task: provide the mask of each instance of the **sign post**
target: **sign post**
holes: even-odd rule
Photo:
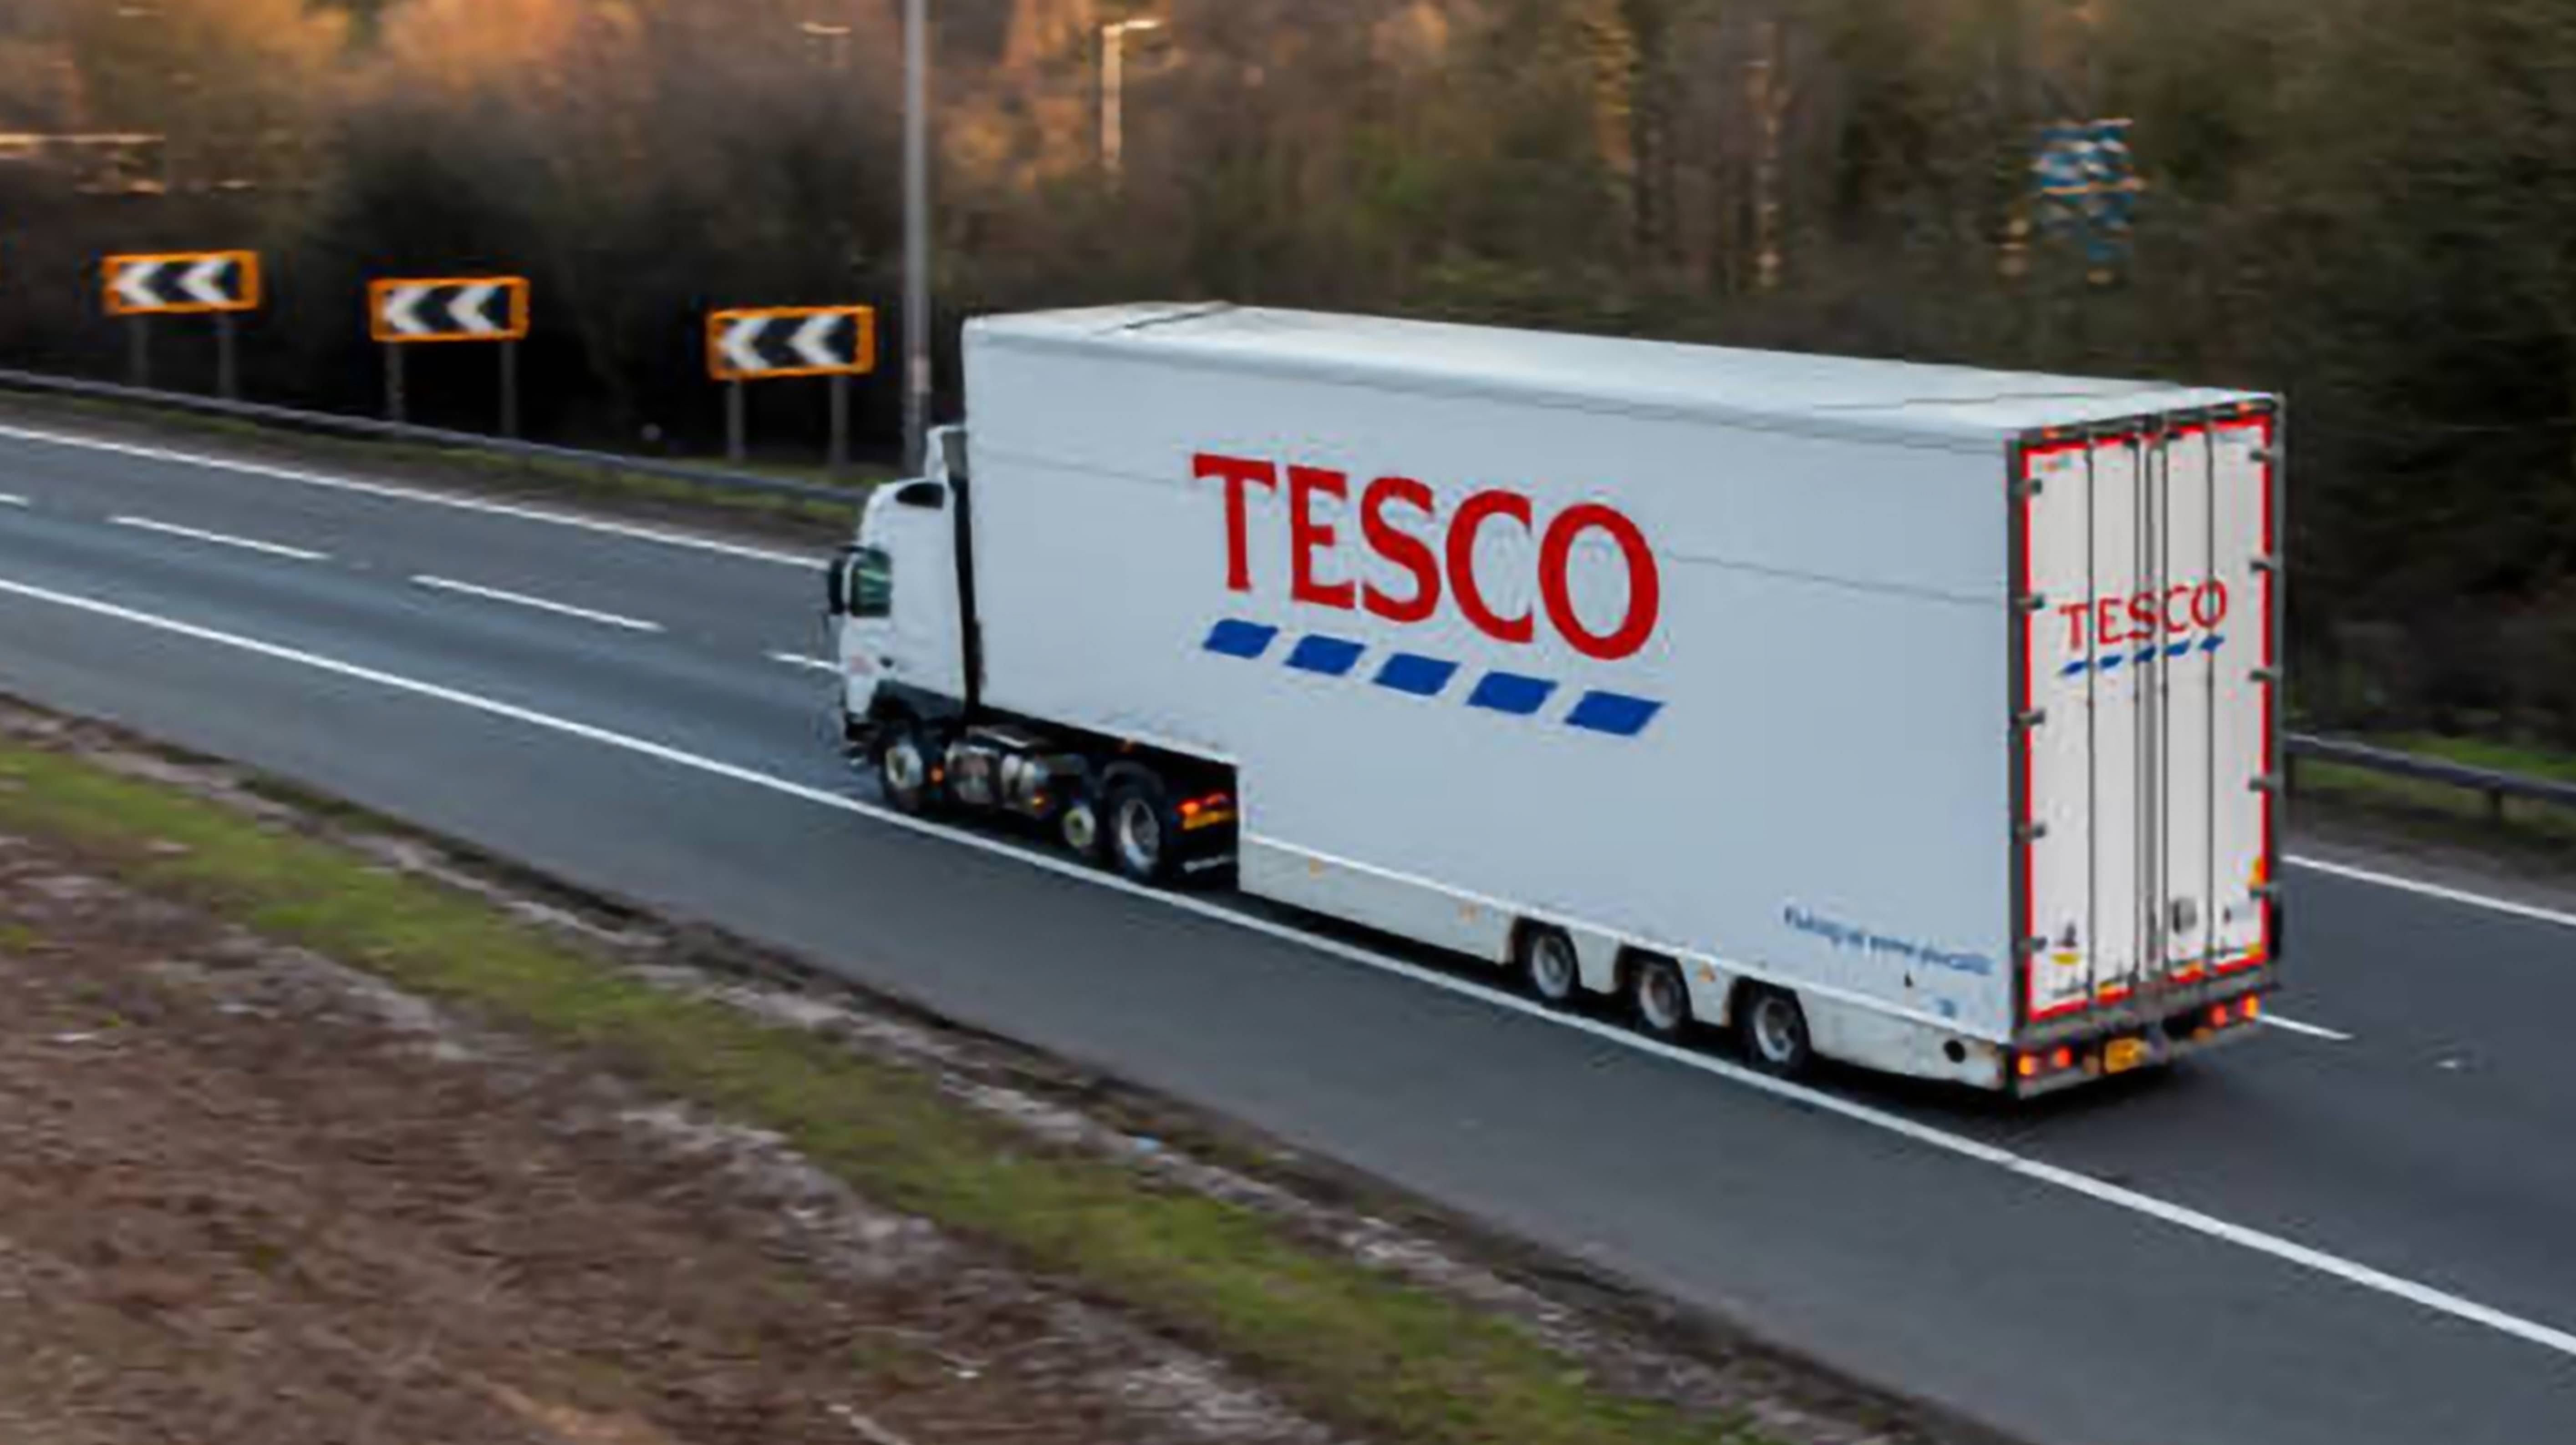
[[[404,347],[417,344],[489,342],[500,347],[500,432],[515,440],[520,429],[517,347],[530,330],[530,282],[524,277],[483,277],[479,278],[387,279],[369,283],[371,336],[385,351],[388,419],[399,424],[406,419]]]
[[[151,327],[154,318],[178,315],[211,315],[216,324],[218,394],[229,401],[238,395],[235,316],[261,308],[262,278],[258,254],[244,250],[112,255],[102,261],[103,301],[108,314],[128,321],[129,375],[133,386],[147,389],[151,382]]]
[[[706,342],[710,376],[727,387],[728,455],[738,465],[747,455],[745,382],[815,376],[829,379],[830,435],[828,462],[835,472],[846,469],[849,461],[849,380],[876,369],[876,314],[867,306],[836,306],[744,309],[715,312],[709,316]]]

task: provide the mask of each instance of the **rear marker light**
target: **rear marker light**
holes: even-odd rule
[[[2028,1079],[2036,1077],[2039,1069],[2039,1060],[2037,1056],[2025,1054],[2018,1057],[2015,1070],[2020,1078]]]
[[[2233,1020],[2229,1005],[2221,1004],[2212,1007],[2209,1012],[2209,1025],[2213,1028],[2224,1028]]]
[[[2072,1067],[2074,1060],[2072,1048],[2059,1047],[2050,1058],[2050,1068],[2061,1071]]]
[[[2259,1018],[2261,1013],[2261,1005],[2259,996],[2248,996],[2243,1001],[2242,1013],[2244,1018],[2249,1021]]]

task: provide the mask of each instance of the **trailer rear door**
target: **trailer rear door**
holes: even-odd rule
[[[2019,543],[2028,607],[2016,625],[2021,646],[2021,891],[2025,1025],[2052,1024],[2134,1001],[2151,1013],[2160,995],[2262,967],[2271,957],[2269,885],[2273,869],[2273,671],[2277,610],[2270,415],[2248,411],[2159,421],[2109,432],[2033,438],[2020,449]]]

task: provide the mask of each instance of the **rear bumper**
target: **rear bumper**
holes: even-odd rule
[[[2184,1057],[2231,1045],[2255,1034],[2261,1025],[2241,1012],[2246,1002],[2274,992],[2268,969],[2164,994],[2143,1005],[2135,1003],[2025,1033],[2013,1048],[2007,1087],[2016,1097],[2031,1098],[2060,1092],[2119,1075],[2161,1067]],[[2039,1061],[2039,1073],[2025,1077],[2018,1062],[2026,1057]],[[2213,1023],[2212,1011],[2224,1009],[2234,1016],[2225,1024]]]

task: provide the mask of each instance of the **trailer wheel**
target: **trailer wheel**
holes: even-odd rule
[[[1107,796],[1105,846],[1114,869],[1132,882],[1155,887],[1168,886],[1176,875],[1180,825],[1164,785],[1153,775],[1139,772],[1122,777],[1112,786]]]
[[[1551,1008],[1569,1008],[1575,1000],[1580,986],[1580,960],[1569,937],[1560,929],[1532,924],[1521,931],[1516,944],[1518,970],[1529,993]]]
[[[1813,1052],[1807,1024],[1796,996],[1786,990],[1749,984],[1736,1009],[1736,1020],[1746,1059],[1761,1072],[1784,1078],[1803,1074],[1813,1063]]]
[[[890,724],[884,731],[877,751],[879,779],[884,797],[896,811],[907,816],[922,817],[933,811],[938,788],[933,779],[934,747],[921,730],[910,722]]]
[[[1629,990],[1633,1014],[1642,1031],[1656,1038],[1671,1042],[1686,1034],[1694,1020],[1689,991],[1680,968],[1670,960],[1650,957],[1638,960],[1630,969]]]

